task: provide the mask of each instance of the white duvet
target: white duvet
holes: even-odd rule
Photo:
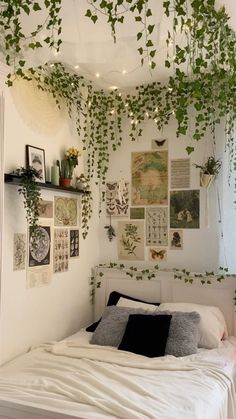
[[[8,364],[0,370],[0,399],[21,401],[56,409],[64,413],[70,414],[75,418],[101,419],[106,418],[147,419],[236,419],[234,405],[235,400],[233,379],[235,374],[236,356],[236,340],[232,338],[224,342],[219,349],[211,350],[202,350],[198,354],[187,357],[177,358],[170,356],[152,359],[122,351],[109,347],[99,347],[88,343],[90,335],[83,331],[73,337],[60,343],[51,343],[36,349]]]

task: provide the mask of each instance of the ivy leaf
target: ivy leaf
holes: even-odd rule
[[[139,40],[142,36],[143,35],[142,32],[138,32],[137,35],[137,40]]]
[[[188,146],[187,145],[186,150],[189,156],[194,150],[194,147]]]
[[[33,5],[33,10],[36,11],[42,10],[41,7],[40,7],[38,2],[35,2]]]

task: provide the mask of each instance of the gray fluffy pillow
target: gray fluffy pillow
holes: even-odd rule
[[[127,324],[130,314],[150,314],[150,312],[142,309],[136,308],[130,308],[113,306],[109,306],[105,308],[101,321],[97,327],[90,341],[91,344],[94,344],[106,346],[111,346],[118,347],[123,337]]]

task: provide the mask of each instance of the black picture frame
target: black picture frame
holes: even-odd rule
[[[37,182],[44,183],[46,183],[46,176],[45,155],[45,150],[31,145],[26,145],[26,161],[27,167],[31,166],[40,172],[40,177],[36,178]]]

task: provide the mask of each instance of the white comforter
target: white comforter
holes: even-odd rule
[[[77,418],[99,419],[106,418],[147,419],[235,419],[234,400],[234,385],[233,380],[236,361],[236,341],[232,339],[227,341],[217,350],[204,350],[193,356],[181,358],[167,357],[152,359],[107,347],[101,347],[88,344],[88,334],[83,332],[70,339],[59,343],[49,344],[36,349],[5,366],[0,371],[0,399],[11,399],[43,405],[50,408],[54,407],[62,412],[66,412]]]

